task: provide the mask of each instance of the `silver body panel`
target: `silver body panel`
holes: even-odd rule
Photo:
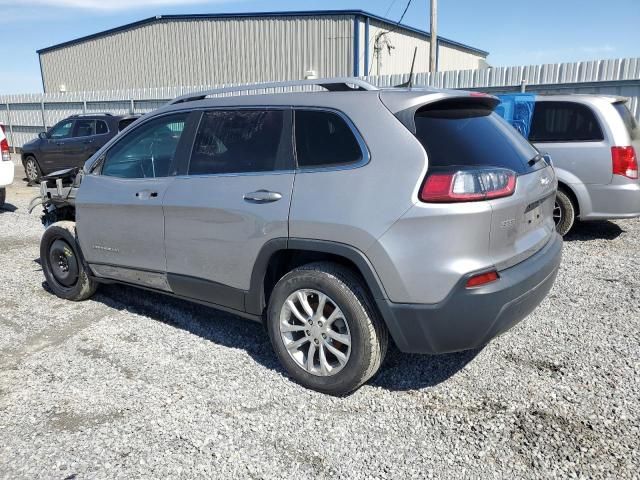
[[[260,250],[268,240],[288,237],[288,217],[294,178],[294,172],[266,174],[226,175],[211,175],[176,178],[168,189],[164,199],[166,260],[168,272],[198,278],[243,290],[249,289],[253,266]],[[280,193],[283,198],[272,203],[262,204],[249,203],[243,199],[243,195],[262,189]]]
[[[164,219],[162,200],[167,187],[175,180],[171,177],[144,179],[125,179],[96,175],[85,175],[76,198],[76,217],[79,242],[86,261],[90,264],[100,264],[137,269],[143,271],[166,272],[164,237]],[[151,196],[151,192],[156,192],[158,196]]]
[[[560,183],[566,186],[575,196],[578,202],[579,216],[580,220],[591,220],[640,217],[640,180],[627,178],[612,174],[612,164],[611,147],[633,145],[637,155],[640,154],[640,139],[631,137],[613,103],[622,99],[615,97],[592,95],[552,95],[546,96],[538,95],[535,103],[560,101],[577,103],[588,107],[594,113],[603,131],[604,140],[592,142],[536,142],[535,145],[539,150],[550,154]]]

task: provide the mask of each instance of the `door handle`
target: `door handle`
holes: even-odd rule
[[[282,197],[281,193],[264,190],[260,190],[248,193],[243,196],[244,200],[248,202],[253,203],[261,204],[274,202],[280,200]]]
[[[91,144],[95,141],[91,140],[86,140],[82,143],[87,144]]]
[[[155,198],[158,196],[158,192],[146,190],[142,190],[144,191],[136,192],[135,195],[136,197],[142,200],[146,200],[150,198]]]

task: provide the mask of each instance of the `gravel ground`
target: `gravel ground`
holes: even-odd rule
[[[262,326],[223,313],[130,288],[105,285],[92,300],[74,304],[55,298],[43,284],[38,245],[43,230],[37,214],[28,215],[25,208],[37,190],[18,179],[8,192],[8,203],[0,215],[0,478],[310,478],[430,478],[545,478],[549,477],[638,478],[640,467],[640,300],[640,220],[582,224],[565,244],[563,265],[554,289],[544,303],[526,320],[482,350],[436,357],[407,355],[392,350],[378,377],[352,395],[341,400],[306,390],[291,382],[279,367]]]

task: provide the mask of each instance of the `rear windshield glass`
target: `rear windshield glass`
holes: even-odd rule
[[[613,105],[621,117],[630,135],[635,139],[638,135],[638,127],[637,123],[635,119],[629,110],[624,103],[615,103]]]
[[[416,136],[426,150],[430,167],[471,166],[486,166],[507,168],[522,174],[544,166],[544,165],[529,167],[528,162],[538,154],[537,150],[511,126],[489,108],[464,105],[447,102],[440,102],[443,104],[418,111],[415,116]]]

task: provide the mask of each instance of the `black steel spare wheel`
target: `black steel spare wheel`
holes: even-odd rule
[[[96,291],[97,283],[91,276],[91,272],[83,260],[82,253],[76,236],[75,223],[70,221],[59,221],[49,226],[45,231],[41,240],[40,249],[40,255],[43,271],[47,284],[53,293],[61,298],[76,301],[84,300],[90,297]]]
[[[61,239],[56,239],[51,245],[49,252],[49,259],[52,273],[56,281],[66,287],[72,287],[78,280],[79,269],[78,260],[71,246],[65,241]]]

